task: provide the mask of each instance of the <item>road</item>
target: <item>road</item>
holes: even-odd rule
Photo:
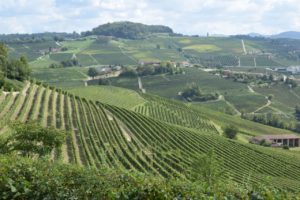
[[[140,89],[142,93],[146,93],[146,91],[143,87],[142,82],[140,77],[138,77],[138,81],[139,89]]]
[[[245,47],[244,40],[241,40],[243,50],[245,55],[247,55],[247,52]]]

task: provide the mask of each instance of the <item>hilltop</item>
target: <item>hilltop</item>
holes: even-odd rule
[[[126,21],[127,22],[117,22],[104,24],[92,29],[92,31],[83,32],[82,34],[83,36],[96,35],[111,36],[119,38],[128,39],[142,39],[151,34],[156,33],[173,33],[172,29],[166,26],[158,25],[147,25],[139,23],[135,23]]]

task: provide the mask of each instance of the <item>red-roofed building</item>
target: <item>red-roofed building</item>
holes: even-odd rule
[[[299,147],[300,145],[300,137],[296,135],[290,134],[286,134],[288,135],[262,135],[251,138],[250,142],[257,144],[260,144],[264,141],[268,143],[273,147],[289,146],[290,147]]]

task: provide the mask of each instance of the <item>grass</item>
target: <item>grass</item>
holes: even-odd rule
[[[89,86],[87,87],[82,87],[72,88],[67,91],[69,91],[74,94],[94,101],[98,101],[112,105],[130,109],[140,104],[143,104],[145,101],[138,93],[132,90],[121,88],[110,86]]]
[[[33,78],[46,83],[53,86],[64,88],[68,88],[73,87],[82,86],[84,85],[83,80],[87,78],[80,71],[80,70],[84,70],[79,67],[71,67],[69,68],[58,68],[54,69],[48,68],[34,68],[33,71]]]
[[[222,49],[214,45],[206,44],[206,45],[204,44],[202,45],[192,45],[184,47],[183,49],[188,50],[194,50],[198,52],[199,53],[203,53],[220,51]]]
[[[221,101],[213,101],[198,103],[191,103],[194,105],[199,105],[203,107],[218,111],[223,113],[232,115],[236,114],[234,110],[229,106],[228,106],[224,100],[219,100]]]
[[[288,86],[282,84],[279,84],[268,87],[255,87],[254,90],[259,93],[263,95],[267,96],[271,94],[274,96],[272,100],[273,102],[274,100],[274,104],[273,106],[277,107],[284,112],[290,113],[290,111],[294,109],[296,105],[298,105],[300,101],[299,97],[296,96],[291,90]]]
[[[264,96],[255,94],[248,94],[246,95],[229,95],[225,96],[226,100],[233,104],[240,112],[248,113],[253,112],[257,109],[267,104],[267,100]]]

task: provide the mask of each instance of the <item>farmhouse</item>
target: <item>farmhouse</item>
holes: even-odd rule
[[[161,62],[151,61],[139,61],[139,64],[142,66],[147,66],[151,65],[156,66],[160,66]]]
[[[287,72],[290,72],[292,74],[300,74],[300,66],[290,66],[287,68]]]
[[[258,136],[251,138],[250,142],[257,144],[261,144],[263,142],[270,144],[273,147],[279,147],[283,146],[294,147],[299,147],[300,145],[300,137],[292,134],[288,135],[264,135]]]
[[[101,68],[96,68],[96,70],[99,76],[100,75],[104,75],[109,73],[113,70],[112,69],[108,67],[105,67]]]

